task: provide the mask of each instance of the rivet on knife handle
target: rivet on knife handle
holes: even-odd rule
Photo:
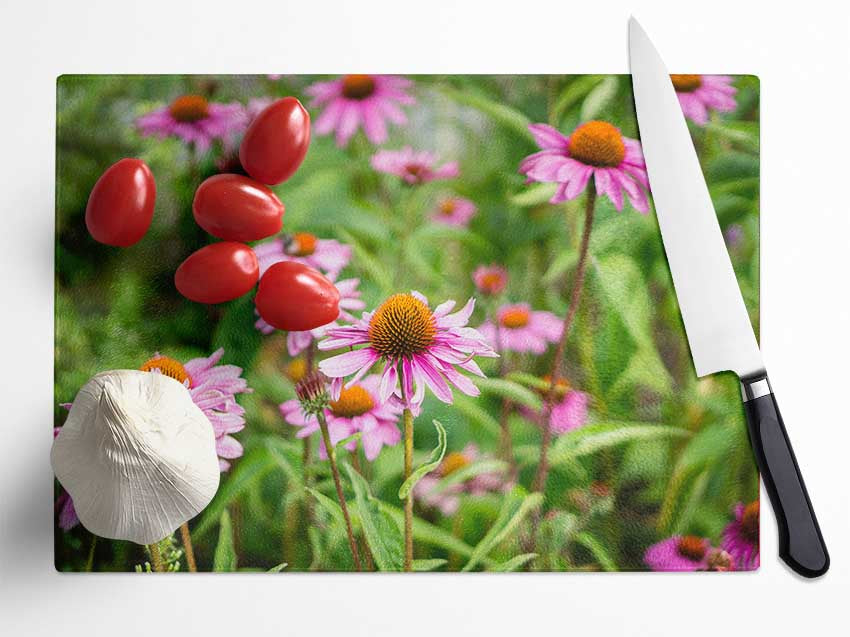
[[[752,448],[776,517],[779,535],[779,555],[795,572],[807,577],[818,577],[829,569],[830,559],[814,511],[767,377],[742,379],[741,383]]]

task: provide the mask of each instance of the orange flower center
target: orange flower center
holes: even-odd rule
[[[681,537],[677,546],[677,551],[681,556],[694,561],[699,561],[704,558],[706,551],[704,540],[696,536],[689,535]]]
[[[742,517],[741,524],[741,529],[742,533],[748,540],[754,544],[758,542],[759,536],[759,528],[760,506],[759,501],[754,501],[745,507]]]
[[[447,454],[444,458],[440,466],[440,473],[443,477],[449,475],[463,468],[471,462],[463,453],[454,451]]]
[[[678,92],[692,92],[699,88],[702,84],[702,79],[700,75],[678,74],[674,74],[670,76],[675,89]]]
[[[209,117],[209,103],[203,96],[197,95],[184,95],[175,99],[169,107],[169,112],[176,121],[189,123],[198,121]]]
[[[565,378],[559,378],[556,382],[553,390],[553,399],[557,401],[563,400],[563,399],[571,389],[570,383]],[[551,375],[546,375],[541,378],[549,385],[551,385]],[[540,393],[545,395],[546,391],[541,391]]]
[[[440,213],[445,216],[449,216],[455,212],[456,208],[456,202],[452,199],[446,199],[441,202],[439,206]]]
[[[598,167],[615,167],[621,164],[625,156],[625,147],[622,135],[616,127],[604,121],[590,121],[576,128],[570,137],[569,146],[569,155],[582,163]]]
[[[292,238],[292,242],[290,246],[290,253],[296,256],[302,257],[311,255],[315,252],[317,245],[317,237],[310,233],[302,232],[300,233],[295,233]]]
[[[144,363],[139,370],[148,372],[156,370],[163,374],[176,380],[182,384],[188,380],[191,386],[191,378],[182,364],[178,361],[172,358],[164,356],[155,356]]]
[[[495,272],[490,272],[483,275],[480,280],[480,286],[482,290],[489,293],[493,293],[503,288],[504,278],[502,274]]]
[[[530,318],[530,314],[529,310],[523,307],[511,307],[501,313],[500,322],[502,326],[511,329],[515,329],[525,327],[529,322]]]
[[[349,99],[361,100],[370,96],[374,93],[375,87],[374,79],[370,75],[360,74],[353,74],[344,76],[343,81],[342,94]]]
[[[359,385],[355,385],[342,389],[339,399],[330,403],[330,409],[335,416],[349,418],[360,416],[370,411],[374,406],[374,402],[369,392]]]
[[[410,294],[395,294],[387,299],[375,312],[370,321],[368,333],[372,346],[378,353],[387,358],[410,357],[427,349],[434,341],[436,334],[436,326],[432,313],[426,304]]]
[[[297,383],[305,377],[307,372],[307,366],[306,361],[302,358],[296,358],[291,361],[285,366],[284,373],[293,383]]]

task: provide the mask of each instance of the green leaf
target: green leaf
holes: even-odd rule
[[[414,517],[413,524],[413,533],[415,542],[443,549],[468,558],[473,554],[473,548],[447,531],[422,519]],[[403,511],[379,500],[379,508],[399,526],[403,525]],[[485,565],[492,562],[484,560]]]
[[[536,493],[522,496],[515,491],[507,496],[495,522],[475,548],[469,560],[461,570],[465,572],[473,569],[501,542],[507,538],[519,525],[522,520],[532,511],[536,509],[542,504],[543,498],[542,494]]]
[[[580,457],[596,453],[604,449],[642,440],[652,440],[662,438],[679,438],[691,436],[691,432],[685,429],[675,427],[671,425],[623,425],[614,423],[595,425],[589,425],[559,437],[550,453],[550,464],[554,466],[566,463]]]
[[[256,319],[253,295],[246,295],[241,298],[228,303],[221,320],[217,324],[212,340],[212,347],[217,348],[224,348],[225,352],[223,362],[233,364],[243,368],[250,368],[260,347],[263,337],[261,332],[256,329],[247,329],[246,326],[252,326]]]
[[[581,532],[576,536],[575,541],[589,550],[593,555],[602,568],[604,570],[609,572],[618,571],[616,563],[608,553],[604,545],[587,532]]]
[[[268,437],[265,441],[265,445],[269,452],[271,458],[274,462],[284,473],[289,481],[295,484],[300,485],[302,481],[302,475],[293,465],[292,450],[286,446],[290,441],[281,440],[275,437]]]
[[[335,450],[340,450],[347,446],[350,443],[354,442],[358,442],[362,437],[362,432],[358,431],[351,435],[338,441],[334,446]]]
[[[317,501],[320,507],[326,511],[337,524],[344,528],[345,524],[344,518],[341,507],[338,503],[314,488],[310,487],[306,487],[306,489]]]
[[[682,438],[691,436],[691,431],[670,425],[614,422],[588,424],[581,428],[559,436],[552,446],[549,456],[551,466],[568,466],[578,458],[596,453],[604,449],[618,446],[627,443],[668,438]],[[536,462],[539,456],[539,445],[524,445],[515,448],[515,456],[524,463]]]
[[[413,560],[413,572],[424,572],[436,570],[447,563],[447,559],[438,558],[433,559],[419,559]]]
[[[616,96],[619,85],[619,78],[615,75],[604,76],[604,79],[592,89],[582,103],[580,118],[582,122],[586,122],[595,118],[606,109]]]
[[[559,253],[551,262],[541,278],[541,282],[545,285],[550,285],[554,283],[577,264],[578,258],[578,253],[574,250],[564,250]]]
[[[268,473],[278,466],[266,448],[262,447],[253,450],[244,456],[229,475],[223,474],[223,482],[213,500],[204,511],[198,524],[193,531],[194,537],[200,537],[216,525],[219,521],[228,504],[261,480]]]
[[[747,150],[755,154],[759,153],[759,127],[757,122],[745,122],[725,121],[721,123],[715,122],[707,122],[705,129],[743,147]]]
[[[544,391],[548,391],[551,386],[551,382],[532,374],[526,372],[516,371],[506,375],[507,380],[513,381],[535,390]]]
[[[633,259],[623,254],[613,254],[592,260],[592,269],[597,284],[606,302],[607,311],[617,316],[624,326],[638,350],[637,356],[632,358],[627,369],[625,378],[616,380],[610,391],[614,396],[618,392],[631,391],[637,379],[662,394],[668,394],[672,389],[672,380],[667,369],[661,360],[653,336],[652,318],[655,312],[655,304],[650,296],[644,274]]]
[[[362,530],[377,567],[382,571],[401,571],[404,563],[403,546],[403,539],[399,526],[381,511],[377,500],[372,496],[367,481],[347,463],[344,464],[354,491],[356,506]]]
[[[482,407],[481,402],[465,395],[459,392],[455,392],[454,401],[454,408],[495,438],[500,435],[501,428],[497,419],[492,416],[486,408]]]
[[[698,475],[693,481],[687,497],[684,501],[678,508],[678,514],[675,520],[671,527],[671,534],[683,534],[689,527],[691,521],[703,503],[708,485],[710,475],[707,469]]]
[[[232,572],[236,570],[236,555],[233,542],[233,536],[232,525],[229,513],[225,510],[221,515],[219,522],[220,529],[218,542],[215,549],[213,563],[213,572]]]
[[[512,205],[525,208],[538,206],[547,203],[554,195],[558,187],[558,183],[539,183],[530,185],[523,190],[509,197],[508,200]]]
[[[731,455],[736,440],[730,427],[722,424],[713,424],[696,433],[681,452],[673,470],[658,515],[658,529],[667,530],[673,528],[677,515],[681,521],[682,513],[677,507],[681,490],[687,486],[693,476],[697,475],[708,469],[725,467],[725,462]]]
[[[583,98],[597,85],[602,81],[604,76],[594,75],[582,75],[576,77],[566,85],[556,100],[552,110],[552,121],[560,123],[563,116],[566,111]]]
[[[278,573],[283,571],[288,565],[288,563],[283,562],[267,570],[268,573]]]
[[[474,378],[473,381],[479,388],[482,392],[497,395],[535,410],[542,409],[542,402],[540,396],[519,384],[509,380],[498,378]]]
[[[533,138],[528,128],[531,123],[530,119],[521,112],[503,103],[494,101],[487,97],[467,90],[460,90],[444,85],[439,88],[445,95],[457,102],[474,108],[489,116],[498,123],[532,142]]]
[[[445,429],[439,421],[433,420],[432,422],[437,430],[438,438],[438,442],[427,461],[414,470],[408,478],[402,484],[398,492],[398,496],[400,500],[405,500],[418,482],[423,477],[438,467],[442,461],[446,450],[447,442],[447,437]]]
[[[487,569],[488,571],[495,572],[512,572],[518,570],[526,564],[537,557],[538,557],[538,553],[524,553],[516,556],[502,563],[497,564]]]
[[[356,263],[381,289],[383,294],[389,294],[393,287],[392,276],[377,257],[372,254],[356,237],[342,227],[337,227],[336,231],[341,240],[352,245]]]
[[[485,254],[494,254],[494,247],[487,239],[467,228],[442,224],[427,224],[421,226],[412,233],[407,241],[407,246],[424,245],[441,245],[447,241],[457,241],[473,249]]]

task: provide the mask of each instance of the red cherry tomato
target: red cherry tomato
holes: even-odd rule
[[[136,243],[144,236],[150,225],[153,216],[156,193],[156,187],[154,177],[147,165],[140,159],[126,158],[120,160],[108,168],[97,181],[90,194],[86,208],[85,221],[89,232],[96,241],[110,246],[127,247]]]
[[[220,174],[207,179],[196,190],[193,203],[193,214],[198,225],[211,234],[222,239],[234,241],[253,241],[263,239],[281,231],[284,205],[269,188],[247,177],[233,174]]]
[[[340,293],[334,284],[316,270],[297,262],[284,261],[273,265],[268,269],[260,280],[255,302],[259,314],[269,324],[278,329],[290,331],[307,331],[330,323],[338,318]]]
[[[174,279],[177,290],[187,299],[201,303],[212,304],[225,302],[236,298],[250,291],[259,278],[259,268],[256,256],[251,248],[241,243],[226,241],[208,245],[191,254],[176,270]]]
[[[271,104],[255,117],[247,130],[241,143],[239,156],[243,167],[250,176],[264,184],[273,185],[281,183],[290,177],[298,168],[306,155],[310,141],[310,118],[308,113],[295,97],[286,97]]]

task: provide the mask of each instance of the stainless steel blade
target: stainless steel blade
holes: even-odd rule
[[[697,374],[701,376],[720,371],[731,370],[743,377],[763,372],[764,365],[734,273],[710,197],[680,105],[664,63],[641,26],[632,17],[629,27],[630,64],[639,130],[657,216]]]

